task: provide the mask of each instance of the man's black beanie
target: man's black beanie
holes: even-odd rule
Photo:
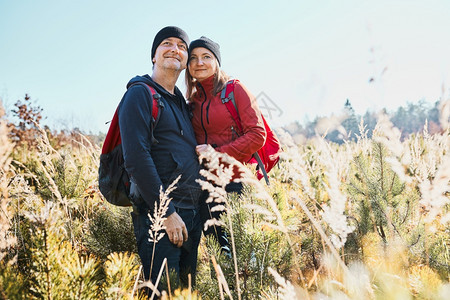
[[[186,32],[179,28],[175,26],[167,26],[159,31],[156,35],[154,39],[151,51],[151,57],[153,60],[157,48],[163,40],[167,38],[174,37],[179,38],[185,42],[187,47],[189,44],[189,38]]]
[[[193,49],[200,47],[206,48],[207,49],[213,53],[217,60],[218,60],[219,66],[221,65],[220,46],[215,42],[204,36],[203,36],[198,39],[191,42],[189,46],[189,58]]]

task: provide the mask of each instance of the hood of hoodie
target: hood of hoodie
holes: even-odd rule
[[[138,82],[142,82],[151,86],[156,89],[156,90],[163,98],[168,99],[173,99],[174,95],[170,93],[157,83],[147,74],[146,75],[133,77],[127,84],[127,89],[133,84]],[[175,86],[174,90],[175,94],[175,96],[180,97],[179,99],[184,99],[184,98],[180,90]]]
[[[133,78],[129,81],[127,85],[127,90],[133,83],[141,82],[151,86],[157,91],[166,102],[171,102],[181,110],[181,115],[175,118],[179,130],[182,136],[184,133],[184,129],[182,125],[182,122],[180,118],[188,119],[190,123],[190,117],[184,97],[180,90],[175,86],[174,90],[175,94],[172,94],[160,85],[153,80],[148,74],[141,76],[137,76]]]

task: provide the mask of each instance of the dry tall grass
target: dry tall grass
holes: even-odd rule
[[[252,172],[233,160],[210,149],[201,159],[208,161],[203,186],[210,191],[210,201],[219,201],[226,212],[221,219],[209,222],[223,224],[231,238],[233,258],[227,260],[213,240],[203,240],[200,249],[196,291],[179,289],[163,296],[174,299],[204,298],[273,299],[450,299],[450,226],[450,160],[449,101],[442,104],[441,123],[447,127],[439,133],[429,134],[427,130],[403,140],[387,118],[380,116],[373,138],[369,139],[362,123],[357,141],[339,146],[328,142],[319,136],[302,145],[297,145],[286,132],[278,132],[285,150],[279,166],[270,173],[271,185],[267,187],[252,176]],[[29,298],[94,299],[138,299],[143,297],[138,287],[142,283],[128,209],[114,207],[104,202],[96,186],[99,148],[80,135],[70,144],[54,147],[43,130],[36,151],[11,144],[3,116],[0,110],[0,298],[17,299]],[[231,180],[233,164],[247,174],[243,181],[247,188],[241,198],[229,197],[222,189]],[[156,240],[161,228],[153,228],[153,236]],[[229,168],[218,162],[228,162]]]
[[[4,260],[5,256],[7,256],[7,251],[16,244],[16,237],[11,232],[12,222],[9,211],[9,202],[7,186],[8,186],[9,170],[11,159],[10,155],[14,146],[8,139],[8,132],[7,123],[4,117],[5,113],[1,101],[0,103],[0,261]]]

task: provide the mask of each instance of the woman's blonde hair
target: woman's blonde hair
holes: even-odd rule
[[[215,69],[213,87],[213,95],[215,96],[225,88],[226,84],[230,78],[224,71],[220,69],[217,59],[214,59],[215,65]],[[189,67],[185,71],[186,93],[186,99],[190,100],[197,91],[196,86],[197,80],[192,77],[189,71]],[[188,61],[188,66],[190,65]]]

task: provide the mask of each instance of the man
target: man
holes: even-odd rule
[[[190,114],[183,95],[175,85],[179,75],[187,63],[189,38],[183,30],[177,27],[169,26],[160,30],[154,38],[151,55],[153,64],[152,76],[147,75],[134,77],[127,85],[127,90],[119,107],[119,122],[125,166],[131,177],[131,191],[134,207],[132,215],[138,250],[144,269],[145,280],[150,278],[154,284],[161,268],[163,260],[167,258],[169,269],[174,270],[183,285],[187,286],[188,276],[190,272],[194,284],[198,247],[202,230],[202,224],[198,213],[199,199],[202,192],[200,186],[194,181],[199,178],[200,166],[195,152],[196,140],[190,120]],[[149,241],[149,231],[151,224],[148,213],[153,214],[155,203],[160,203],[160,187],[164,190],[180,175],[182,175],[174,191],[170,194],[171,200],[166,215],[164,237],[155,243]],[[142,83],[152,86],[160,96],[161,105],[159,121],[153,129],[152,117],[153,101],[146,87],[137,83]]]

